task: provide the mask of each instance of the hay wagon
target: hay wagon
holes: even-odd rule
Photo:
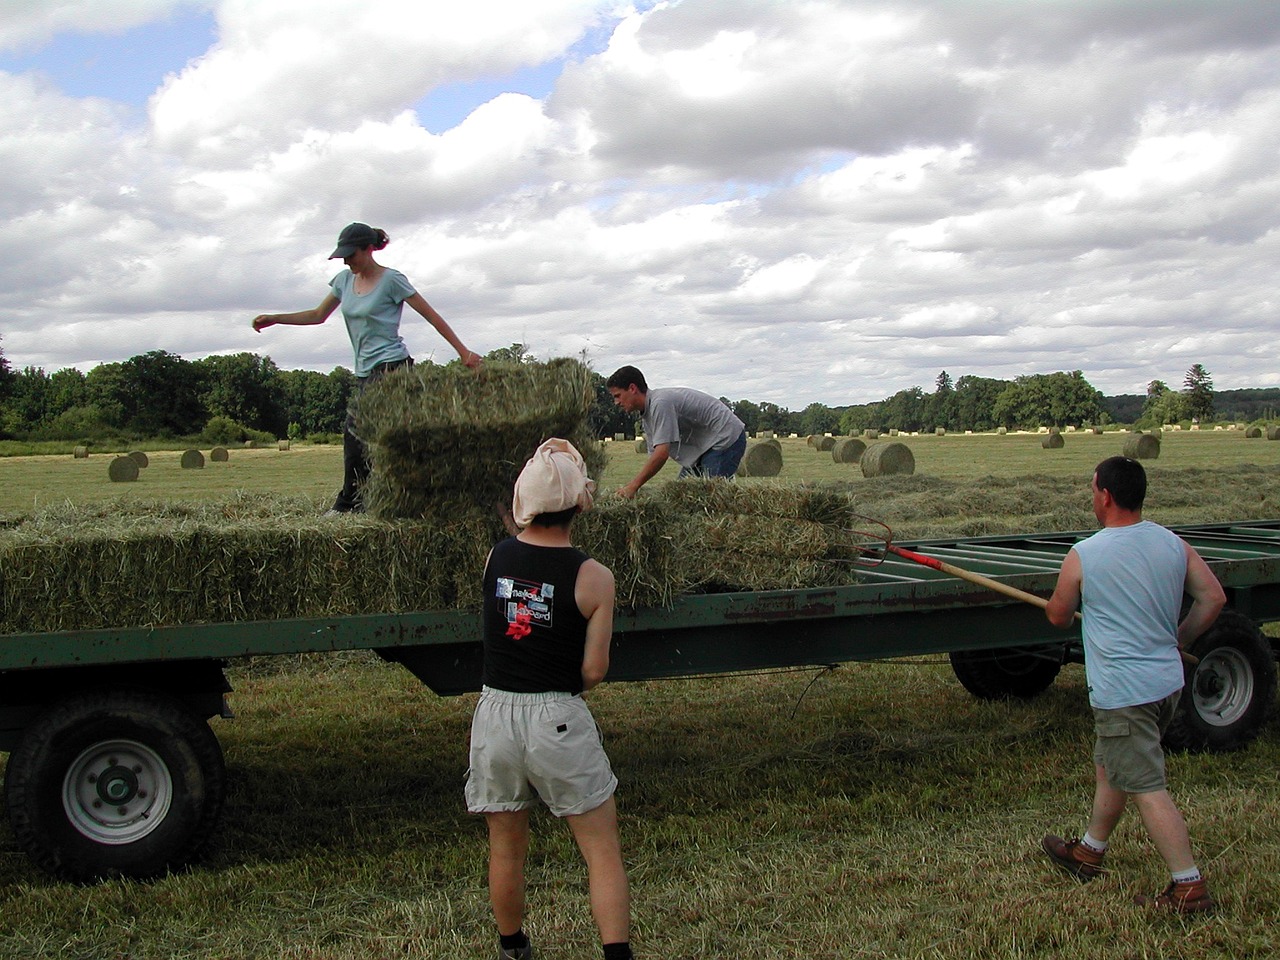
[[[404,666],[436,693],[448,696],[478,689],[481,655],[476,613],[451,611],[0,635],[0,749],[10,752],[5,781],[9,818],[18,842],[38,865],[62,877],[81,880],[105,876],[148,877],[182,865],[197,855],[217,824],[226,781],[221,750],[207,720],[227,716],[225,662],[234,658],[365,649]],[[671,607],[621,610],[616,619],[610,681],[628,681],[946,653],[961,684],[980,698],[1031,697],[1047,688],[1065,664],[1084,662],[1079,633],[1054,630],[1036,608],[892,556],[849,586],[682,596]],[[1230,608],[1192,650],[1199,663],[1186,669],[1189,695],[1170,735],[1175,747],[1230,750],[1255,736],[1275,696],[1278,643],[1263,636],[1257,624],[1280,620],[1280,521],[1177,528],[1210,562],[1229,595]],[[915,548],[1035,594],[1050,593],[1062,559],[1081,533],[920,541]]]

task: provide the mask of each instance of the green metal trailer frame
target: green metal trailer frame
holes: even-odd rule
[[[0,635],[0,750],[10,751],[5,794],[15,837],[39,865],[76,880],[105,875],[147,876],[183,864],[195,856],[216,822],[222,791],[221,753],[204,720],[226,711],[225,661],[243,657],[370,649],[410,670],[436,693],[447,696],[479,689],[481,657],[477,612],[449,611]],[[1041,609],[891,555],[877,566],[858,570],[857,583],[839,587],[684,596],[670,607],[617,611],[609,681],[633,681],[946,653],[965,688],[984,697],[1031,696],[1049,686],[1064,663],[1084,660],[1077,626],[1064,632],[1049,625]],[[1184,747],[1232,748],[1254,735],[1275,695],[1276,642],[1261,636],[1257,624],[1280,620],[1280,520],[1174,527],[1205,558],[1227,591],[1230,610],[1192,649],[1201,662],[1188,668],[1188,698],[1175,732]],[[1066,552],[1088,532],[911,541],[913,550],[1047,597]],[[166,793],[164,812],[152,797]]]

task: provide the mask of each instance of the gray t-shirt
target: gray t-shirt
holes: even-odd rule
[[[642,418],[642,425],[649,451],[659,444],[669,444],[669,456],[685,468],[692,468],[708,450],[725,448],[737,440],[745,428],[743,422],[720,400],[700,391],[685,387],[649,389]]]

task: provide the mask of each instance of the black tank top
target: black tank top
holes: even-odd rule
[[[575,694],[582,692],[582,666],[587,624],[574,599],[578,571],[589,555],[572,547],[548,547],[529,545],[512,536],[494,547],[484,577],[483,641],[484,647],[483,684],[496,689],[519,693],[564,692]]]

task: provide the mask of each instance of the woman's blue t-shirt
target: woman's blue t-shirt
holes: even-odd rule
[[[356,293],[354,286],[355,275],[348,269],[335,276],[330,285],[333,295],[339,300],[354,353],[355,376],[365,378],[378,364],[406,359],[411,355],[399,333],[403,302],[417,291],[399,270],[385,268],[372,290],[365,294]]]

